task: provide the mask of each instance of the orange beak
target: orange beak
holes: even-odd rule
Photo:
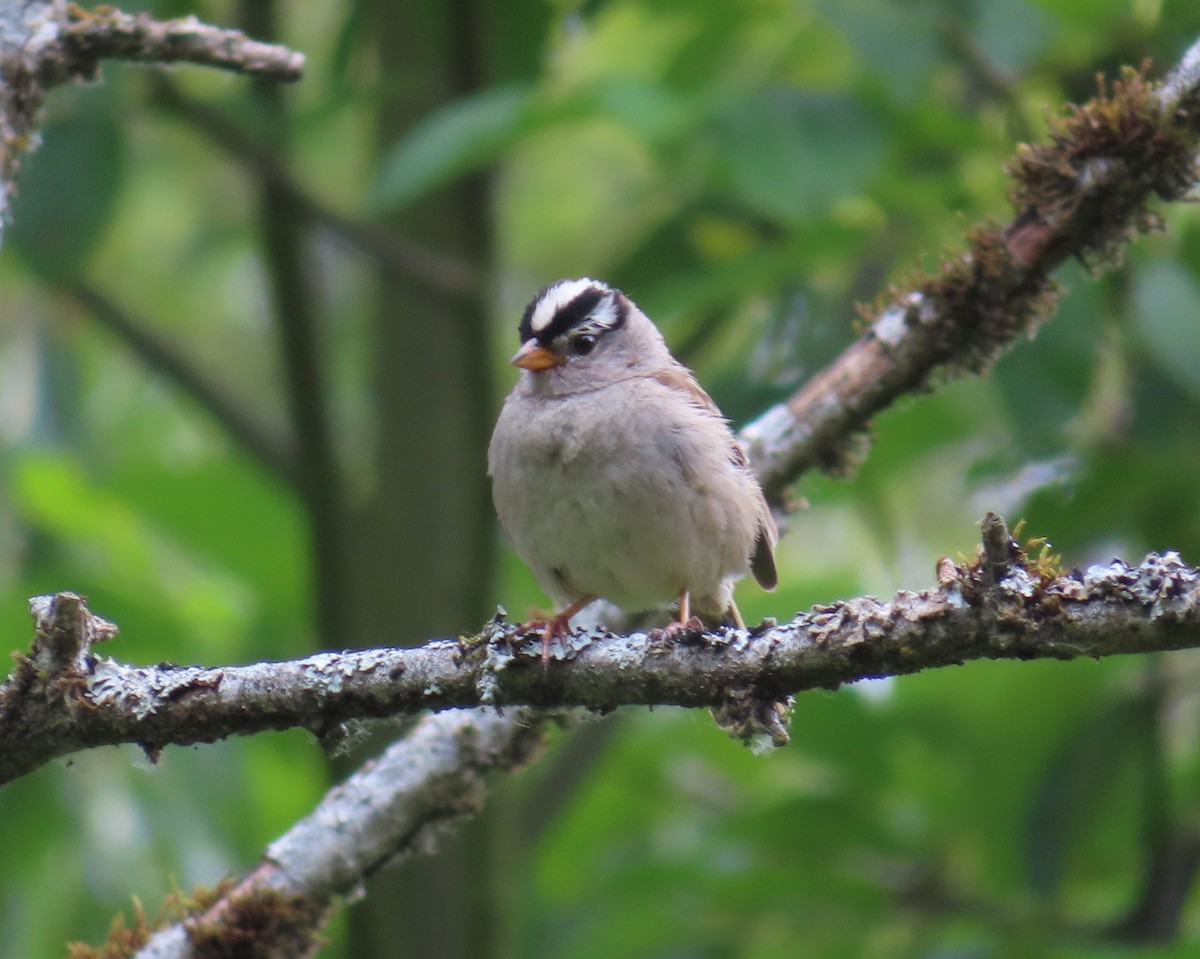
[[[519,350],[510,360],[511,365],[531,371],[539,371],[562,365],[566,362],[566,358],[559,355],[539,344],[536,338],[531,338],[524,343]]]

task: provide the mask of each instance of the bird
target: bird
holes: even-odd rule
[[[548,665],[552,641],[569,636],[571,618],[600,597],[629,613],[677,607],[677,616],[659,635],[671,636],[702,628],[697,612],[745,626],[733,597],[733,583],[750,572],[763,589],[775,588],[777,527],[759,484],[727,420],[690,371],[672,355],[656,325],[623,291],[585,276],[556,282],[540,289],[523,312],[518,329],[520,347],[510,361],[521,372],[498,417],[487,454],[494,503],[503,532],[559,611],[521,626],[521,634],[541,632],[543,669]]]

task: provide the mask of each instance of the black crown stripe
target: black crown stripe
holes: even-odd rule
[[[519,337],[523,344],[536,334],[539,344],[548,347],[555,340],[573,329],[586,323],[597,306],[605,296],[611,294],[614,298],[614,318],[607,328],[614,329],[624,326],[629,312],[629,301],[620,290],[592,286],[585,289],[559,308],[546,326],[535,334],[532,328],[533,315],[548,293],[560,284],[555,283],[541,289],[525,309],[519,327]]]

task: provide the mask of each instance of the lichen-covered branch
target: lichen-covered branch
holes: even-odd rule
[[[66,68],[73,74],[88,75],[102,59],[113,59],[152,63],[186,62],[255,76],[273,81],[294,82],[303,75],[304,55],[278,45],[253,41],[239,31],[220,28],[203,23],[193,16],[165,21],[156,20],[145,13],[129,14],[110,6],[101,6],[90,12],[69,2],[60,38]]]
[[[305,727],[324,738],[336,737],[346,720],[473,706],[583,707],[602,712],[629,705],[672,705],[713,708],[719,722],[741,738],[768,737],[776,743],[786,742],[785,702],[791,693],[878,676],[903,674],[983,658],[1072,658],[1200,647],[1200,572],[1173,554],[1151,555],[1135,568],[1120,562],[1047,577],[1028,567],[1014,544],[1009,558],[1002,551],[1011,538],[1001,519],[989,518],[978,562],[966,568],[943,562],[934,589],[899,593],[887,601],[866,596],[815,608],[781,624],[766,623],[749,630],[723,629],[661,644],[644,632],[616,636],[602,629],[578,630],[543,671],[537,644],[499,617],[475,637],[434,641],[417,648],[383,648],[313,656],[301,660],[233,667],[135,667],[90,654],[90,638],[106,636],[111,627],[97,628],[79,598],[66,593],[33,601],[38,639],[0,692],[0,782],[15,778],[58,756],[99,744],[138,743],[152,755],[168,744],[183,745],[265,730]]]
[[[527,763],[541,748],[549,715],[517,711],[503,717],[493,709],[436,714],[423,718],[410,733],[325,796],[316,809],[268,847],[259,865],[205,908],[152,936],[137,952],[138,959],[178,959],[185,956],[242,955],[239,945],[251,943],[255,956],[308,956],[335,899],[345,901],[362,895],[362,881],[387,864],[428,849],[445,827],[482,809],[487,797],[489,776]]]
[[[37,145],[36,130],[40,108],[51,89],[62,84],[93,77],[101,60],[111,59],[159,63],[189,62],[285,82],[299,79],[305,62],[302,55],[283,47],[254,41],[239,32],[205,25],[193,17],[158,22],[147,14],[128,14],[108,5],[89,11],[67,0],[29,0],[0,4],[0,227],[8,217],[8,199],[13,195],[22,156]]]
[[[1009,166],[1015,215],[1007,227],[988,222],[968,232],[965,251],[947,260],[934,275],[916,280],[908,291],[889,290],[879,306],[865,311],[869,326],[841,356],[782,403],[770,409],[743,430],[742,437],[771,503],[786,509],[786,490],[803,472],[815,467],[837,474],[850,471],[864,453],[870,420],[899,397],[963,374],[984,371],[1005,347],[1030,335],[1053,310],[1057,293],[1049,273],[1071,256],[1095,267],[1115,261],[1126,243],[1158,222],[1147,205],[1154,196],[1167,201],[1182,199],[1197,181],[1196,155],[1200,142],[1200,39],[1187,52],[1180,65],[1157,86],[1132,69],[1086,105],[1071,108],[1053,126],[1048,143],[1019,147]]]

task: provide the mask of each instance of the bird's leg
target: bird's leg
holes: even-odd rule
[[[584,608],[596,600],[596,596],[589,595],[578,600],[548,619],[532,619],[518,628],[518,635],[523,635],[540,630],[542,641],[542,665],[544,670],[548,668],[551,642],[558,637],[564,637],[570,634],[569,620]]]
[[[685,588],[679,593],[679,615],[676,620],[659,629],[651,630],[650,637],[653,641],[666,641],[673,640],[682,633],[703,631],[704,625],[700,619],[691,615],[690,606],[690,591]]]
[[[690,593],[686,588],[680,592],[680,609],[678,623],[679,631],[703,631],[705,625],[698,617],[691,615],[690,604]]]
[[[733,621],[737,628],[741,629],[745,629],[746,625],[740,612],[733,599],[731,597],[726,613]]]

